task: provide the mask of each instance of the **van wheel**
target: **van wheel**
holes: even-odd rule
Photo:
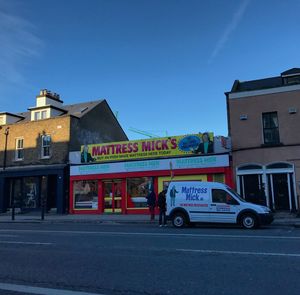
[[[243,228],[248,229],[253,229],[257,227],[258,225],[257,219],[255,215],[250,213],[248,213],[244,214],[241,218],[241,226],[242,224]]]
[[[186,222],[186,218],[184,214],[180,212],[176,213],[175,213],[172,218],[172,223],[174,227],[179,228],[186,226],[187,220]]]

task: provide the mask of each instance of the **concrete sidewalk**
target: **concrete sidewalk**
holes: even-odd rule
[[[38,212],[34,213],[22,214],[15,214],[15,220],[12,220],[11,213],[0,214],[0,223],[150,223],[150,216],[147,214],[103,214],[99,215],[93,214],[66,214],[62,215],[56,214],[46,214],[43,221],[41,218],[41,214]],[[300,228],[300,218],[293,214],[286,213],[285,215],[279,214],[274,214],[274,220],[272,225],[291,226],[295,227]],[[156,223],[158,220],[158,216],[156,216]]]

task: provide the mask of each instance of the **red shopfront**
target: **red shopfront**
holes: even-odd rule
[[[70,213],[75,214],[101,214],[105,213],[130,214],[144,214],[148,213],[146,198],[150,190],[154,190],[156,195],[168,185],[171,180],[172,173],[172,181],[179,181],[183,180],[188,181],[196,180],[201,181],[215,181],[225,183],[232,187],[232,173],[229,164],[229,154],[225,155],[220,155],[185,158],[138,161],[98,164],[75,165],[71,166],[70,189]]]

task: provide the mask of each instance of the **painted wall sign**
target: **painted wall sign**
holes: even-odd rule
[[[162,159],[141,161],[132,161],[111,163],[97,164],[82,165],[70,166],[70,175],[73,176],[81,175],[104,174],[113,173],[136,172],[148,171],[169,170],[170,168],[170,163],[172,164],[173,170],[183,169],[200,168],[227,167],[229,166],[229,157],[227,154],[225,155],[200,156],[188,158]]]
[[[100,144],[85,145],[81,146],[81,163],[103,162],[128,160],[152,158],[167,157],[201,154],[210,154],[214,153],[214,137],[212,132],[207,133],[189,135],[147,139],[143,140],[129,141]]]

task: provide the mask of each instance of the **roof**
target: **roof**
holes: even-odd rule
[[[20,118],[24,118],[22,115],[10,113],[8,112],[0,112],[0,115],[6,115],[15,117]]]
[[[68,105],[63,105],[63,110],[65,110],[65,113],[62,115],[69,116],[74,116],[78,118],[80,118],[86,114],[87,112],[91,110],[96,106],[104,101],[105,100],[98,100],[96,101],[85,102],[81,103]],[[18,122],[24,122],[31,121],[31,115],[30,111],[28,112],[24,112],[16,114],[16,115],[24,117],[24,118],[25,119]],[[48,106],[47,106],[45,107],[50,107]]]
[[[239,92],[246,91],[259,90],[266,89],[291,85],[292,84],[287,84],[283,78],[287,76],[292,76],[299,75],[300,77],[300,68],[293,68],[283,72],[282,72],[280,76],[278,76],[267,78],[255,80],[246,81],[242,81],[242,82],[238,80],[235,81],[232,87],[231,92]]]
[[[300,76],[300,68],[293,68],[291,69],[290,69],[286,71],[281,73],[281,76],[295,75],[299,74]]]

